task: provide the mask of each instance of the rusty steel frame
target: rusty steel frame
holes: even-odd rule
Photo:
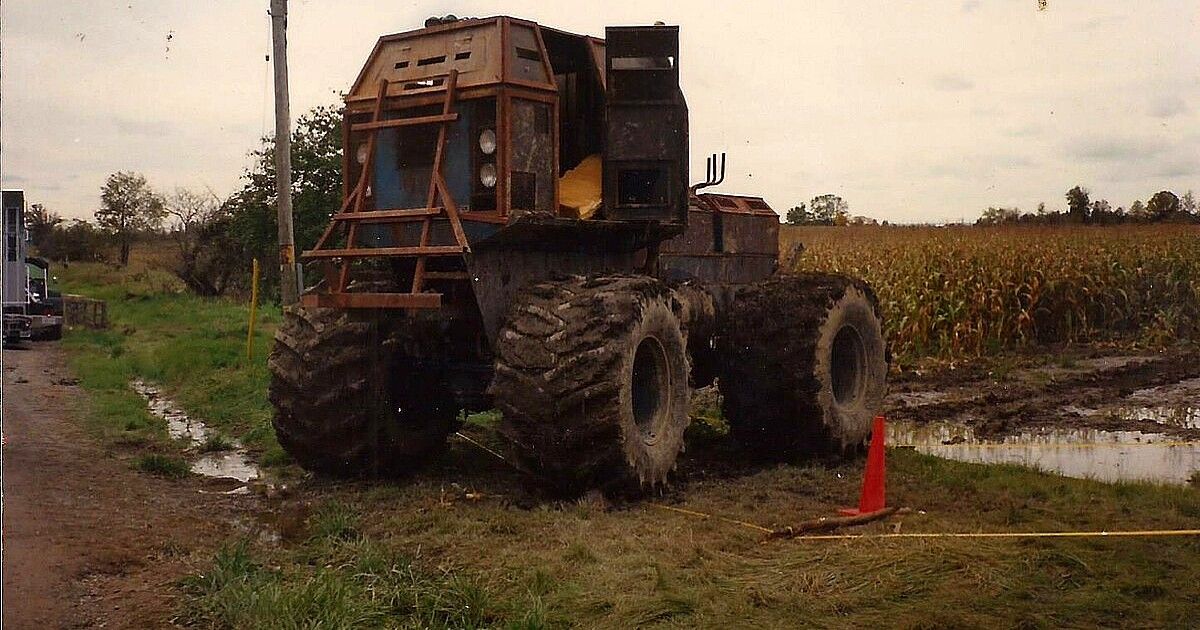
[[[310,293],[302,297],[302,303],[308,306],[324,306],[342,308],[440,308],[441,293],[423,293],[427,257],[459,255],[471,252],[457,207],[441,172],[449,124],[459,119],[454,110],[458,70],[453,68],[445,77],[442,112],[438,115],[391,119],[383,119],[388,97],[389,79],[380,80],[370,122],[346,125],[350,131],[367,131],[366,157],[361,166],[358,181],[313,248],[302,255],[307,259],[341,259],[340,268],[336,276],[327,262],[324,267],[324,275],[330,288],[329,293]],[[384,129],[427,124],[438,124],[438,137],[425,208],[364,210],[364,199],[371,182],[378,132]],[[346,293],[353,258],[384,257],[416,257],[411,293]],[[423,222],[417,247],[359,247],[357,243],[358,229],[362,223],[391,224],[398,243],[399,224],[416,220]],[[439,216],[447,217],[457,244],[452,246],[433,246],[429,244],[432,221]],[[323,247],[340,223],[348,224],[346,247],[329,249]],[[347,166],[349,130],[343,135],[348,144],[343,153],[343,169]]]
[[[507,230],[479,242],[479,255],[473,255],[462,223],[467,221],[505,225],[514,225],[511,176],[514,154],[514,99],[521,99],[548,104],[554,167],[553,208],[558,209],[561,127],[558,86],[543,30],[537,23],[502,16],[434,26],[380,38],[346,102],[343,144],[344,201],[313,250],[304,253],[305,258],[325,261],[326,283],[333,291],[306,298],[310,304],[339,308],[443,308],[443,294],[425,292],[428,281],[468,281],[467,293],[453,292],[455,299],[474,294],[477,284],[498,281],[479,265],[485,259],[494,260],[498,250],[531,246],[509,243]],[[667,223],[651,222],[636,239],[642,248],[627,270],[661,274],[660,258],[698,260],[744,256],[744,264],[769,257],[754,237],[749,251],[713,251],[713,236],[668,244],[672,237],[687,230],[689,212],[705,212],[713,218],[698,229],[723,231],[721,215],[775,215],[760,198],[693,193],[700,188],[721,182],[723,171],[713,159],[707,179],[696,187],[686,185],[686,122],[683,135],[671,152],[683,160],[682,210]],[[454,102],[485,98],[495,99],[495,131],[500,142],[494,157],[497,169],[495,210],[461,212],[448,190],[443,168],[449,125],[459,119]],[[382,130],[425,124],[439,125],[425,208],[374,208],[365,194],[373,175],[377,133]],[[462,66],[472,74],[463,86],[457,68],[426,75],[409,71],[381,77],[376,93],[371,96],[361,83],[368,77],[379,76],[397,58],[394,52],[381,53],[385,44],[483,26],[494,29],[489,51],[498,42],[499,56],[483,63],[488,73],[478,73],[479,66]],[[346,293],[352,260],[372,257],[414,258],[404,275],[412,273],[410,293]],[[581,271],[603,267],[627,254],[607,251],[640,222],[592,221],[594,228],[616,231],[559,261]],[[581,36],[603,94],[612,97],[608,69],[612,48],[605,39]],[[526,72],[537,65],[517,66],[514,37],[524,38],[523,46],[533,47],[536,40],[544,83],[514,76],[520,66]],[[358,225],[391,224],[397,236],[392,247],[362,247],[357,243]],[[445,217],[457,245],[431,245],[435,220]],[[463,257],[468,272],[443,268],[428,269],[427,257]],[[416,246],[400,246],[399,227],[416,222],[422,224]],[[350,147],[366,135],[367,155],[356,178],[349,177],[356,167]],[[535,279],[549,270],[527,269],[514,258],[508,270],[514,278]],[[384,119],[384,112],[402,112],[441,104],[441,113]],[[346,247],[327,248],[328,238],[341,223],[348,226]],[[676,109],[686,119],[686,105],[680,93],[674,101],[655,104]],[[477,294],[478,308],[487,313],[500,308]],[[736,242],[752,236],[741,224],[726,227],[738,231]],[[558,225],[541,238],[564,238],[564,226]],[[515,26],[531,29],[532,40],[527,33],[512,34]],[[333,273],[333,261],[341,261],[337,274]],[[423,54],[421,45],[413,45],[418,54]],[[605,190],[606,207],[612,192]],[[636,99],[625,105],[644,105]]]

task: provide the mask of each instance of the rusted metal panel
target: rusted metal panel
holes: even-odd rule
[[[721,213],[723,251],[730,253],[742,253],[775,256],[778,252],[778,240],[779,222],[775,216]]]
[[[662,244],[660,258],[660,268],[664,277],[671,280],[692,280],[706,284],[755,282],[775,273],[779,225],[776,215],[772,212],[750,207],[742,199],[758,199],[705,194],[696,199],[696,204],[689,208],[689,222],[683,234]]]
[[[420,256],[424,255],[437,256],[457,255],[463,253],[464,247],[456,246],[399,247],[367,247],[334,249],[312,250],[304,252],[303,257],[307,259],[320,258],[355,258],[393,256]]]
[[[680,235],[662,243],[660,251],[665,254],[679,252],[704,253],[713,251],[713,212],[696,207],[690,207],[686,230]]]
[[[389,97],[441,90],[441,82],[452,69],[460,73],[460,86],[464,88],[497,84],[502,80],[499,17],[476,20],[464,20],[444,25],[381,37],[345,99],[349,103],[371,100],[377,96],[377,87],[381,79],[389,80],[388,93]]]
[[[554,161],[555,147],[553,130],[554,114],[550,104],[514,97],[511,101],[509,133],[512,149],[509,170],[509,187],[510,203],[514,215],[522,211],[539,211],[545,213],[554,213],[557,179]]]
[[[688,151],[687,106],[679,87],[678,26],[654,26],[650,27],[611,27],[606,29],[605,63],[606,107],[603,197],[606,217],[619,220],[652,220],[685,223],[688,218]]]
[[[554,87],[553,78],[544,49],[537,32],[537,26],[532,23],[506,18],[505,54],[508,55],[505,78],[506,82],[542,87]]]
[[[563,274],[589,274],[605,272],[628,272],[636,269],[640,261],[638,251],[549,251],[507,246],[499,247],[476,246],[466,258],[472,287],[482,318],[483,326],[489,343],[493,343],[513,301],[519,291],[530,284]]]
[[[705,207],[727,213],[750,214],[764,216],[772,216],[778,219],[778,215],[762,197],[716,193],[703,193],[696,196],[696,201]]]
[[[736,284],[754,282],[770,277],[776,270],[776,260],[773,256],[745,254],[711,254],[665,253],[660,255],[660,265],[662,277],[670,281],[690,280],[708,285],[719,284]]]

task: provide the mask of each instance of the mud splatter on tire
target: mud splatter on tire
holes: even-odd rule
[[[723,323],[718,348],[721,357],[719,380],[724,412],[733,436],[756,452],[769,457],[783,457],[802,452],[843,452],[858,449],[869,433],[871,419],[881,408],[886,388],[887,358],[875,293],[864,282],[840,275],[815,273],[781,277],[749,286],[736,293]]]
[[[495,375],[490,391],[504,416],[501,428],[523,465],[553,487],[565,491],[626,481],[652,486],[663,483],[674,466],[689,419],[688,367],[685,336],[677,316],[678,306],[667,287],[653,278],[637,276],[574,277],[536,284],[519,297],[496,341]]]
[[[366,318],[335,309],[286,308],[268,364],[271,375],[269,397],[276,410],[273,423],[280,445],[307,470],[337,475],[388,475],[409,471],[443,448],[447,436],[456,427],[458,408],[434,375],[407,368],[396,350],[401,333],[388,327],[382,319]]]

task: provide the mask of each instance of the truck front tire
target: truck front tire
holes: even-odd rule
[[[816,273],[780,277],[741,289],[726,315],[720,340],[720,389],[723,396],[723,411],[734,436],[754,451],[771,457],[785,458],[798,453],[828,452],[843,453],[859,449],[869,434],[873,416],[880,411],[886,390],[887,354],[877,302],[872,290],[864,282],[841,275]]]
[[[651,488],[665,482],[677,459],[689,421],[688,361],[685,338],[670,289],[652,277],[619,276],[573,277],[537,284],[519,297],[496,343],[495,375],[490,391],[504,415],[501,431],[510,440],[522,465],[549,485],[565,491],[630,482]]]
[[[412,368],[397,350],[396,333],[388,330],[385,320],[337,310],[287,307],[268,362],[271,378],[268,395],[275,408],[273,423],[279,443],[304,469],[338,476],[391,475],[411,471],[443,448],[447,437],[457,426],[459,408],[436,374]]]

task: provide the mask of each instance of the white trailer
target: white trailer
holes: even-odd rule
[[[32,338],[32,321],[27,312],[29,276],[26,266],[27,233],[24,220],[25,208],[24,192],[20,190],[2,190],[0,194],[2,209],[0,213],[0,230],[3,234],[3,239],[0,243],[0,283],[2,291],[4,342],[8,343]]]

